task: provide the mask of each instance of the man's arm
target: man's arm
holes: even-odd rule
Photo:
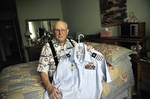
[[[52,53],[48,43],[47,43],[43,46],[39,60],[39,64],[38,65],[37,70],[40,74],[43,85],[47,91],[49,95],[50,97],[51,95],[51,99],[59,99],[59,97],[58,90],[54,87],[50,81],[48,72],[50,67],[49,68],[50,62],[51,57],[50,59],[51,55],[52,57]],[[50,76],[52,76],[51,74]]]
[[[49,93],[51,93],[53,85],[52,87],[52,85],[50,81],[49,82],[49,78],[48,74],[44,73],[46,72],[41,72],[40,74],[42,82],[45,88],[48,92]]]

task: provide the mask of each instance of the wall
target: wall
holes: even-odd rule
[[[26,41],[24,35],[24,34],[26,31],[26,25],[25,20],[28,19],[38,19],[53,18],[58,18],[62,19],[63,18],[61,4],[60,0],[16,0],[16,4],[18,16],[20,27],[23,43],[23,45],[27,45],[26,44]],[[23,46],[24,48],[25,55],[26,59],[27,62],[28,60],[28,55],[25,49],[25,46]]]
[[[16,0],[17,8],[18,12],[18,16],[20,24],[21,31],[23,39],[24,41],[25,25],[25,19],[36,18],[53,18],[58,17],[65,20],[69,23],[70,29],[70,31],[74,36],[76,32],[77,33],[91,34],[99,32],[102,29],[101,24],[100,15],[99,4],[99,0],[30,0],[30,2],[26,0]],[[129,12],[133,11],[137,17],[140,21],[145,21],[146,23],[146,34],[149,40],[150,38],[150,13],[148,13],[148,9],[150,2],[149,0],[127,0],[127,6],[128,12]],[[118,35],[120,33],[117,33],[118,29],[118,27],[111,27],[114,36]],[[150,40],[147,41],[149,42],[147,45],[150,51]]]
[[[99,23],[101,23],[100,19],[99,4],[99,0],[62,0],[62,5],[64,20],[65,20],[69,23],[71,31],[71,33],[77,33],[75,32],[87,34],[98,33],[96,32],[100,31],[101,24]]]
[[[128,0],[127,4],[128,8],[128,13],[133,12],[134,12],[135,16],[137,17],[139,21],[144,22],[146,22],[146,32],[147,46],[147,50],[149,50],[150,52],[150,13],[147,12],[149,12],[149,8],[150,0]]]
[[[71,29],[71,33],[76,33],[76,32],[80,33],[91,34],[96,33],[102,29],[101,24],[100,15],[99,4],[99,0],[62,0],[62,5],[64,20],[66,20],[69,24]],[[146,22],[146,35],[148,38],[149,39],[147,44],[149,51],[150,49],[150,13],[148,13],[149,11],[148,12],[150,1],[148,0],[127,0],[127,12],[129,12],[133,11],[139,20],[142,21]],[[112,33],[113,31],[113,36],[116,36],[120,34],[118,33],[117,32],[119,31],[117,26],[113,26],[112,28],[111,26]]]

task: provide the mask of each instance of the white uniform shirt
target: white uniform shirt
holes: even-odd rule
[[[79,52],[78,45],[76,45],[75,49],[74,49],[70,52],[71,53],[63,56],[65,56],[61,58],[59,63],[56,72],[54,73],[54,76],[53,76],[53,83],[54,83],[54,85],[61,91],[62,99],[100,99],[101,93],[102,93],[102,82],[104,80],[108,82],[111,81],[109,73],[108,73],[108,69],[107,68],[106,62],[102,54],[94,50],[89,51],[87,50],[87,46],[83,44],[83,45],[82,44],[79,44],[79,45],[82,45],[84,47],[84,50],[82,50],[82,53],[78,53]],[[81,56],[77,54],[82,54]],[[84,56],[84,58],[83,57],[81,57],[83,55]],[[80,60],[80,57],[81,57],[81,60]]]
[[[39,60],[39,62],[37,70],[39,72],[43,72],[48,73],[49,71],[49,75],[51,78],[56,69],[56,67],[52,52],[51,47],[50,49],[50,45],[51,44],[47,43],[43,46]],[[66,42],[64,45],[65,46],[60,46],[58,42],[54,39],[53,38],[52,43],[53,45],[57,55],[58,61],[60,58],[60,57],[64,55],[69,49],[73,48],[73,46],[69,40],[68,38]],[[76,42],[73,40],[71,40],[75,46]]]

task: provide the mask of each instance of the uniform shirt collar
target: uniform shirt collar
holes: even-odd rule
[[[89,51],[87,49],[87,45],[86,45],[83,43],[78,43],[74,48],[73,52],[71,56],[72,59],[74,59],[74,62],[80,64],[78,57],[77,59],[77,55],[78,47],[81,45],[83,48],[85,53],[84,54],[84,58],[82,63],[85,62],[91,62],[91,55]]]

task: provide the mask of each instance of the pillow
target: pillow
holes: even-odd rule
[[[88,43],[86,44],[89,45],[93,46],[94,49],[102,53],[105,57],[108,63],[113,65],[121,59],[122,59],[127,56],[131,54],[132,54],[132,50],[131,50],[127,48],[116,45],[101,43],[86,42]]]

